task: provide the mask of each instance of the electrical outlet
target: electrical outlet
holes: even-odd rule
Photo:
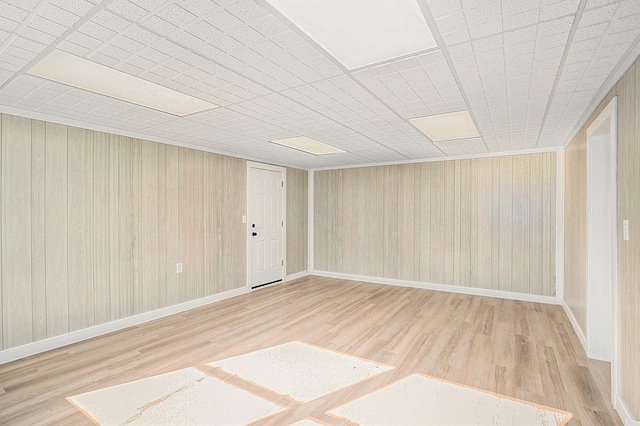
[[[176,263],[176,273],[181,273],[183,270],[183,264],[181,263]]]

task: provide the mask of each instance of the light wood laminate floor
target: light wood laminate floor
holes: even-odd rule
[[[92,424],[64,398],[77,394],[193,366],[231,382],[237,380],[207,366],[209,362],[296,340],[392,365],[397,368],[302,405],[256,387],[255,392],[277,402],[288,405],[290,409],[257,423],[279,425],[291,423],[311,416],[330,424],[342,424],[339,420],[324,414],[328,410],[416,372],[573,412],[572,425],[621,425],[609,401],[608,364],[588,360],[562,309],[556,306],[316,277],[306,277],[289,283],[275,285],[237,297],[0,366],[0,424],[15,425],[53,424]]]

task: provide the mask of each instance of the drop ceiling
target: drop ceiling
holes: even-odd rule
[[[640,1],[636,0],[417,0],[437,44],[435,48],[350,71],[269,4],[258,0],[0,0],[0,111],[14,113],[242,157],[272,163],[309,169],[315,168],[550,149],[564,146],[597,101],[639,53]],[[217,105],[213,109],[181,117],[30,75],[28,71],[55,49],[72,54]],[[430,140],[409,119],[468,109],[480,136],[439,142]],[[303,135],[347,152],[317,156],[269,142]]]

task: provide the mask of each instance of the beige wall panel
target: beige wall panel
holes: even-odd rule
[[[215,206],[213,192],[217,192],[216,171],[216,154],[205,153],[204,160],[204,229],[203,236],[204,246],[203,250],[204,264],[203,272],[205,288],[209,294],[213,294],[218,287],[217,270],[218,272],[218,259],[217,255],[218,241],[217,223],[218,217],[215,213]]]
[[[543,155],[543,200],[545,203],[543,206],[543,244],[542,248],[543,258],[541,262],[543,266],[542,279],[543,294],[556,295],[556,248],[557,244],[555,236],[556,234],[556,215],[549,212],[556,212],[556,155],[549,153]]]
[[[383,235],[384,255],[384,267],[383,276],[387,278],[397,278],[398,274],[398,245],[398,171],[398,167],[392,166],[385,166],[382,168],[384,175],[383,205],[384,213]]]
[[[32,221],[31,228],[31,273],[33,304],[32,302],[33,316],[33,340],[40,340],[47,337],[46,311],[46,247],[45,224],[45,169],[46,147],[46,122],[32,120],[31,185],[31,217]]]
[[[499,285],[499,289],[505,291],[512,291],[513,281],[512,283],[513,257],[513,229],[514,225],[513,216],[513,157],[504,156],[499,158],[500,162],[500,174],[499,197],[500,201],[499,220],[499,270],[498,275]]]
[[[45,216],[46,250],[46,291],[47,337],[52,337],[68,332],[68,282],[67,278],[68,270],[67,244],[68,224],[67,210],[68,206],[67,127],[62,125],[47,123],[46,128],[45,200],[46,208]]]
[[[184,302],[190,299],[190,296],[193,292],[192,267],[191,248],[190,215],[191,213],[190,198],[191,182],[192,154],[190,149],[180,147],[178,150],[178,166],[179,170],[178,179],[178,214],[181,219],[178,223],[178,255],[176,262],[183,263],[183,272],[178,274],[178,286],[179,302]]]
[[[191,201],[190,223],[191,245],[191,253],[190,257],[192,273],[193,292],[189,299],[205,297],[204,272],[204,250],[203,246],[204,218],[204,152],[192,150],[191,187],[190,195]]]
[[[229,209],[230,213],[230,223],[229,227],[224,229],[225,236],[228,240],[228,245],[231,249],[226,256],[230,262],[229,265],[231,277],[229,284],[228,290],[246,287],[247,280],[246,265],[246,248],[247,240],[246,225],[242,223],[242,215],[247,215],[246,200],[247,176],[247,164],[246,160],[226,156],[224,157],[229,164],[228,177],[233,179],[229,195],[230,199]]]
[[[416,236],[417,243],[420,244],[419,265],[419,275],[416,280],[427,282],[431,282],[430,276],[431,272],[431,259],[432,253],[436,251],[431,245],[431,212],[432,208],[431,201],[431,176],[430,163],[425,163],[415,166],[420,169],[420,183],[417,188],[416,195],[420,197],[417,203],[420,220],[420,228],[419,232]],[[398,204],[395,202],[394,210]]]
[[[162,144],[158,144],[157,181],[158,198],[157,202],[158,210],[157,237],[158,251],[157,256],[158,272],[158,308],[167,307],[167,276],[169,272],[167,257],[166,226],[167,221],[166,184],[166,145]]]
[[[532,186],[543,187],[543,174],[531,174],[531,163],[542,164],[542,159],[551,153],[507,157],[373,167],[316,172],[316,190],[315,207],[316,269],[344,273],[472,287],[497,288],[500,272],[507,292],[511,287],[511,277],[520,274],[521,280],[519,291],[543,295],[540,273],[534,286],[530,286],[529,265],[540,264],[545,255],[540,244],[530,244],[532,232],[541,233],[540,224],[530,224],[530,206],[542,206],[541,191],[531,191]],[[335,241],[342,241],[342,263],[329,262]],[[520,271],[514,271],[513,240],[518,240]],[[334,216],[342,218],[342,226],[328,226]],[[549,240],[555,240],[555,229],[549,227]],[[376,244],[384,247],[382,253],[375,248]],[[555,211],[543,212],[555,218]],[[548,179],[555,181],[555,176],[547,175]],[[548,203],[547,208],[553,210],[555,206]],[[556,272],[551,269],[547,272],[552,276]],[[341,203],[334,199],[341,196]]]
[[[500,171],[500,157],[494,157],[490,159],[491,161],[491,180],[492,184],[491,205],[491,250],[492,254],[491,263],[491,289],[500,289],[500,204],[501,200],[500,193],[501,178]]]
[[[531,156],[529,168],[530,175],[529,180],[529,192],[526,197],[529,202],[529,243],[528,250],[530,254],[541,253],[543,236],[549,239],[549,236],[543,233],[542,221],[543,212],[542,193],[543,181],[542,168],[543,156]],[[542,258],[538,259],[534,256],[530,256],[529,274],[530,293],[549,294],[550,289],[543,289],[542,274],[542,266],[544,259],[549,257],[543,254]]]
[[[159,144],[147,141],[141,141],[141,219],[141,238],[140,242],[141,256],[141,267],[140,278],[143,291],[142,308],[144,312],[160,308],[159,297],[159,252],[159,200],[158,151]]]
[[[68,274],[69,296],[69,330],[74,331],[89,327],[95,324],[95,305],[93,279],[93,199],[92,195],[93,185],[93,132],[87,130],[70,127],[68,131],[68,241]]]
[[[328,270],[328,251],[329,245],[327,239],[329,235],[327,224],[328,210],[329,207],[328,198],[330,194],[328,187],[330,180],[331,171],[314,172],[314,264],[314,268],[320,270]]]
[[[444,162],[439,162],[435,163],[429,163],[431,188],[430,204],[431,208],[430,215],[431,239],[430,244],[431,249],[430,282],[437,283],[445,283],[444,264],[445,229],[444,224],[444,196],[443,198],[445,184],[444,171]]]
[[[307,248],[308,244],[308,172],[303,170],[287,168],[286,209],[286,270],[288,275],[294,274],[308,270],[308,252]]]
[[[529,199],[530,195],[529,190],[530,172],[529,163],[530,157],[521,155],[513,157],[513,193],[512,197],[513,231],[514,236],[512,246],[512,291],[523,293],[529,293],[529,229],[530,225],[529,218]]]
[[[455,229],[454,231],[455,223],[455,167],[456,165],[454,161],[449,161],[444,163],[444,205],[443,216],[444,238],[444,278],[445,282],[455,285],[454,279],[454,260],[455,252],[454,247]]]
[[[119,309],[121,318],[127,317],[133,315],[134,311],[133,306],[133,253],[134,243],[132,193],[132,149],[133,141],[131,138],[119,136],[119,200],[119,267],[120,265],[119,290],[120,304]]]
[[[109,193],[110,157],[110,134],[94,132],[93,137],[93,213],[92,221],[93,235],[93,280],[95,295],[95,323],[100,324],[110,321],[110,229],[109,204],[110,200]]]
[[[398,171],[398,235],[399,239],[398,250],[398,278],[405,280],[414,280],[414,256],[420,254],[414,252],[415,222],[415,195],[414,164],[400,165]],[[368,211],[370,217],[377,213],[373,206]],[[361,217],[366,221],[367,217]]]
[[[477,273],[477,287],[486,288],[493,288],[492,273],[492,199],[493,195],[492,186],[492,158],[475,159],[477,166],[477,196],[478,200],[477,211],[477,254],[478,258]]]
[[[371,230],[367,222],[368,215],[372,213],[372,207],[370,201],[370,192],[373,179],[373,172],[368,168],[358,168],[356,171],[356,195],[354,200],[356,205],[355,221],[355,228],[357,236],[355,240],[357,261],[356,266],[356,273],[359,275],[371,275],[367,273],[373,269],[373,258],[370,252],[370,242],[372,241]],[[333,241],[332,237],[329,241]]]
[[[168,307],[180,302],[180,285],[179,278],[181,274],[176,274],[176,263],[181,262],[179,258],[179,224],[180,220],[179,201],[179,147],[168,145],[166,147],[166,164],[165,168],[166,172],[166,191],[165,195],[166,203],[166,221],[165,225],[166,245],[166,257],[165,264],[167,280],[167,287],[166,294]]]
[[[2,120],[2,221],[2,280],[3,348],[10,348],[30,342],[32,338],[33,323],[32,316],[31,247],[31,142],[31,120],[7,115],[3,115]]]
[[[327,202],[326,216],[324,218],[329,235],[334,235],[327,246],[327,262],[329,270],[342,270],[342,217],[343,201],[342,197],[330,196]],[[339,194],[342,187],[342,170],[337,170],[332,173],[333,177],[328,183],[327,194]]]
[[[144,291],[142,279],[142,258],[143,256],[141,244],[142,236],[142,223],[143,219],[142,208],[142,164],[141,139],[133,139],[131,147],[131,193],[132,235],[131,240],[132,248],[131,252],[132,270],[133,296],[132,305],[134,314],[142,313],[144,310],[143,302],[144,298]]]
[[[357,177],[358,169],[346,169],[342,171],[342,180],[343,184],[342,191],[342,227],[343,231],[342,242],[342,251],[343,255],[342,272],[352,274],[357,274],[357,265],[358,247],[357,243],[358,233],[357,224],[358,216],[355,214],[357,205]],[[335,237],[328,234],[324,236],[316,234],[321,240],[328,241]],[[333,178],[333,172],[326,172],[325,178]],[[328,193],[322,196],[325,200],[333,195]],[[335,194],[337,197],[341,194]],[[324,219],[320,218],[321,222]],[[314,206],[316,202],[314,199]]]
[[[120,247],[119,242],[119,199],[120,195],[119,190],[119,148],[120,144],[118,136],[109,134],[109,173],[108,177],[109,191],[109,265],[109,312],[111,321],[121,318],[120,307],[120,262],[119,251]]]

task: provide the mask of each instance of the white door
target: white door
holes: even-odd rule
[[[249,219],[248,223],[250,244],[250,278],[251,288],[253,288],[283,280],[283,214],[282,210],[284,186],[283,181],[283,173],[279,171],[250,167],[250,180]]]

